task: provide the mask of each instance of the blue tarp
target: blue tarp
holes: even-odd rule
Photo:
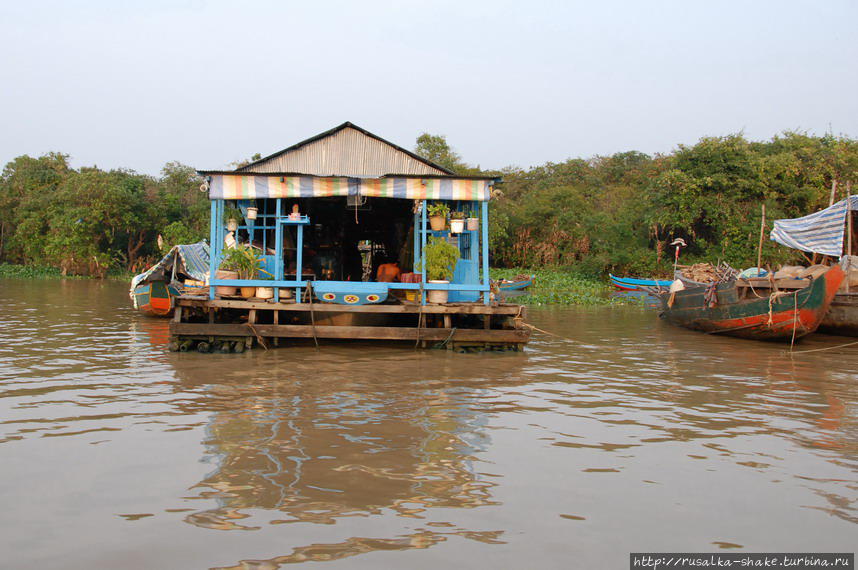
[[[771,239],[788,247],[808,252],[838,257],[843,254],[844,227],[846,220],[847,200],[844,199],[821,211],[799,218],[778,220],[774,222],[774,227],[770,235]],[[850,210],[858,210],[858,195],[852,195],[849,200]]]
[[[183,274],[200,281],[207,282],[209,274],[209,245],[202,241],[195,244],[174,246],[159,262],[132,279],[131,286],[132,292],[138,284],[146,282],[148,278],[160,270],[167,276],[172,275],[172,268],[178,255],[179,265],[176,269],[176,273]]]

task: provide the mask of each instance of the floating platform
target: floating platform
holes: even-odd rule
[[[346,305],[328,303],[262,300],[214,299],[196,295],[183,295],[176,298],[176,308],[170,326],[171,350],[210,352],[241,352],[256,345],[266,349],[281,345],[281,341],[357,340],[398,341],[425,348],[442,348],[464,350],[521,350],[530,338],[531,328],[524,323],[526,308],[518,304],[495,303],[491,304],[475,303],[422,304],[404,301],[398,304]]]

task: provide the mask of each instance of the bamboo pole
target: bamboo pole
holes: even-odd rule
[[[846,257],[846,292],[849,293],[849,275],[852,271],[852,186],[852,181],[847,179],[846,184],[846,255],[851,257]]]
[[[846,183],[846,225],[848,233],[846,239],[848,245],[846,255],[852,255],[852,182],[851,180]]]
[[[758,271],[756,275],[760,276],[761,259],[763,243],[766,221],[766,207],[764,202],[761,207],[762,214],[760,234],[758,250],[758,261],[756,266]]]
[[[832,180],[830,197],[830,201],[829,206],[833,205],[835,200],[836,194],[837,181],[835,177]]]

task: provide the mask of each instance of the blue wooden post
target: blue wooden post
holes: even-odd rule
[[[210,300],[214,300],[215,296],[215,286],[210,283],[215,279],[220,257],[217,239],[218,235],[218,204],[221,200],[211,200],[210,209],[211,214],[210,227],[210,265],[209,269],[210,273],[209,280],[210,280],[209,295]]]
[[[421,256],[421,281],[424,289],[421,295],[420,304],[425,305],[426,303],[426,291],[425,293],[426,275],[425,248],[427,240],[427,210],[428,202],[424,201],[422,205],[420,230]]]
[[[275,263],[274,267],[275,275],[275,281],[282,281],[284,277],[282,240],[282,231],[283,227],[281,221],[281,199],[277,197],[276,201],[275,232]],[[274,287],[274,298],[275,302],[280,302],[280,287]]]
[[[413,219],[413,230],[414,234],[413,239],[413,260],[411,272],[415,272],[420,259],[420,234],[421,236],[419,225],[419,212],[414,212]]]
[[[303,225],[297,225],[297,242],[296,265],[296,281],[302,281],[302,265],[303,243]],[[296,287],[296,303],[301,303],[301,294],[302,290],[301,287]]]
[[[483,275],[482,279],[484,304],[490,304],[490,288],[489,265],[489,250],[488,227],[488,201],[481,202],[481,230],[482,235],[481,239],[482,251],[482,269]]]

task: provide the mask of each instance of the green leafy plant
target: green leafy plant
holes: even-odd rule
[[[263,260],[261,253],[257,250],[249,246],[240,244],[235,247],[226,249],[224,252],[220,266],[222,270],[237,271],[239,279],[248,280],[257,278],[260,272],[270,276],[270,273],[262,269]]]
[[[243,250],[243,246],[239,246],[225,249],[222,255],[220,266],[220,269],[227,271],[233,271],[238,272],[241,267],[242,267],[245,257]]]
[[[450,210],[449,206],[445,203],[441,202],[437,202],[428,205],[427,209],[427,213],[429,217],[442,217],[446,218],[450,214]]]
[[[462,220],[466,219],[467,215],[466,212],[462,211],[455,211],[451,213],[451,219]]]
[[[244,217],[240,209],[233,207],[228,206],[224,208],[223,221],[226,222],[233,219],[239,222],[244,219]]]
[[[452,245],[442,238],[430,237],[424,251],[424,257],[426,264],[426,272],[428,280],[451,280],[453,277],[455,266],[460,257],[460,253],[458,248]],[[418,269],[422,271],[422,264],[418,264]]]

